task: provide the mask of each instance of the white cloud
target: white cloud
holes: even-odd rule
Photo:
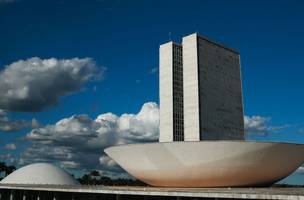
[[[152,102],[144,104],[141,109],[137,114],[125,114],[118,116],[112,113],[107,113],[99,115],[96,119],[92,119],[86,115],[76,115],[63,119],[52,125],[47,125],[33,130],[25,137],[33,143],[22,155],[21,158],[22,164],[37,162],[58,162],[62,167],[74,169],[76,168],[89,170],[94,169],[100,169],[105,174],[109,174],[114,175],[122,172],[121,168],[112,160],[103,153],[103,149],[110,146],[120,144],[157,141],[159,132],[158,128],[159,112],[157,104]]]
[[[158,71],[158,67],[155,67],[151,69],[149,73],[152,74],[156,74]]]
[[[23,128],[31,127],[27,121],[23,120],[10,120],[7,114],[4,110],[0,110],[0,131],[4,132],[8,132],[17,131]]]
[[[105,113],[100,115],[93,119],[86,115],[75,115],[58,121],[57,123],[40,127],[32,130],[26,137],[32,143],[21,156],[20,163],[25,164],[35,162],[56,162],[64,168],[90,170],[94,169],[99,170],[104,174],[116,176],[124,171],[112,160],[103,153],[104,148],[111,146],[120,144],[135,143],[154,142],[158,140],[159,132],[159,109],[156,103],[150,102],[144,104],[139,112],[135,114],[126,113],[119,116],[112,113]],[[271,131],[275,128],[268,125],[270,118],[258,116],[245,116],[245,127],[247,133],[262,133]],[[127,174],[121,174],[124,176]]]
[[[295,173],[304,174],[304,167],[302,166],[300,166],[295,172]]]
[[[244,116],[244,121],[245,129],[246,133],[266,133],[268,129],[267,123],[271,120],[270,119],[269,117],[253,116]]]
[[[101,155],[103,156],[99,157],[99,162],[101,166],[102,171],[113,172],[111,173],[115,172],[119,172],[118,173],[122,172],[121,168],[116,164],[116,162],[106,155]]]
[[[84,83],[90,80],[101,78],[103,72],[103,68],[98,68],[95,63],[91,58],[85,58],[59,59],[53,58],[47,59],[43,59],[36,57],[25,60],[20,60],[6,66],[4,70],[0,71],[0,92],[1,96],[0,101],[0,108],[9,111],[39,111],[48,106],[57,104],[59,97],[70,93],[79,91]]]
[[[16,150],[17,147],[16,146],[14,143],[9,143],[11,144],[6,144],[3,148],[7,150]]]
[[[71,169],[75,169],[79,168],[79,163],[77,163],[73,161],[64,161],[60,162],[60,167],[65,168]]]
[[[27,121],[23,120],[13,121],[5,120],[1,120],[0,118],[0,131],[5,132],[10,132],[17,131],[21,129],[30,127],[30,126]]]
[[[5,132],[10,132],[17,131],[24,128],[36,128],[40,126],[39,122],[35,119],[31,119],[33,120],[31,122],[24,120],[11,120],[8,116],[7,112],[4,112],[6,111],[0,109],[0,131]]]
[[[270,117],[254,116],[244,116],[244,121],[245,133],[248,134],[257,134],[266,135],[272,132],[280,131],[281,130],[289,127],[289,125],[275,126],[273,126],[269,125],[271,119]]]
[[[7,113],[3,110],[1,108],[0,110],[0,118],[4,117]]]
[[[41,126],[41,125],[38,121],[38,119],[37,121],[34,117],[31,121],[31,127],[33,128],[37,128]]]

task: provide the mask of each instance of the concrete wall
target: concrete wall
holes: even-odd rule
[[[213,42],[196,34],[192,34],[183,38],[183,52],[184,84],[184,132],[186,141],[230,139],[235,140],[244,139],[243,105],[242,96],[239,54],[235,51]]]
[[[233,50],[227,48],[212,42],[202,37],[198,36],[197,41],[198,41],[199,87],[200,111],[200,115],[201,139],[203,140],[207,139],[214,140],[222,139],[235,140],[244,139],[244,128],[243,109],[242,94],[240,70],[240,65],[239,54]]]
[[[304,145],[287,143],[265,142],[235,141],[229,141],[225,140],[215,141],[206,140],[195,142],[181,142],[159,143],[124,145],[112,147],[105,149],[105,153],[110,156],[113,160],[125,170],[134,177],[150,185],[166,187],[220,187],[246,186],[269,185],[287,176],[296,170],[304,161]]]
[[[173,73],[173,68],[172,70],[173,64],[173,43],[169,42],[160,46],[159,53],[159,87],[160,109],[160,131],[159,142],[169,142],[173,141]]]
[[[15,186],[10,189],[0,189],[0,196],[1,200],[14,199],[36,200],[40,199],[65,200],[82,200],[86,199],[93,200],[164,200],[225,200],[255,199],[294,200],[304,200],[304,193],[303,188],[249,188],[195,188],[167,188],[145,187],[121,187],[117,188],[109,187],[91,186],[91,189],[77,189],[57,192],[56,189],[50,191],[46,188],[37,188],[37,190],[31,190],[27,187],[15,189]]]
[[[200,141],[200,134],[199,136],[200,131],[199,110],[199,85],[198,72],[197,45],[196,34],[193,34],[183,38],[183,70],[184,104],[184,137],[185,141]]]
[[[182,48],[177,44],[170,42],[160,46],[160,127],[160,142],[185,141],[216,140],[224,139],[231,140],[240,140],[244,139],[244,130],[243,109],[241,79],[240,68],[240,60],[238,52],[211,41],[196,34],[192,34],[183,38]],[[183,73],[181,78],[176,69],[182,68]],[[183,86],[183,92],[177,86],[182,82]],[[179,64],[181,50],[182,52],[182,64]],[[181,97],[180,92],[182,92],[183,102],[176,99]],[[183,104],[183,110],[180,109],[180,104]]]

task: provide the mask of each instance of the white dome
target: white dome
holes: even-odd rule
[[[17,170],[10,174],[6,177],[0,182],[2,184],[40,184],[61,185],[75,185],[79,183],[70,175],[62,169],[51,164],[45,163],[34,163],[36,164],[31,164],[23,167]]]

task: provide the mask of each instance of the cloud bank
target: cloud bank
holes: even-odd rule
[[[0,109],[0,131],[3,132],[12,132],[20,130],[24,128],[36,128],[39,126],[39,122],[35,119],[32,119],[32,121],[20,120],[11,120],[8,116],[7,112],[4,112],[6,111]]]
[[[26,137],[31,143],[31,144],[20,157],[19,164],[23,165],[34,162],[54,162],[67,169],[72,169],[88,171],[91,170],[100,170],[103,175],[118,176],[125,176],[124,171],[111,159],[103,153],[103,150],[109,146],[123,144],[134,143],[157,142],[159,134],[159,109],[157,104],[153,102],[149,102],[144,104],[138,113],[132,114],[123,114],[119,116],[112,113],[107,113],[101,114],[94,119],[86,115],[75,115],[68,118],[61,119],[57,123],[33,129]],[[245,128],[247,133],[253,134],[273,130],[273,127],[268,125],[270,118],[258,116],[245,116]]]
[[[3,148],[3,149],[8,150],[16,150],[17,148],[15,144],[13,143],[8,143],[10,144],[6,144]]]
[[[271,118],[270,117],[254,116],[244,116],[244,123],[245,133],[248,134],[253,134],[266,135],[272,132],[279,131],[281,130],[289,127],[289,125],[275,126],[268,125],[271,120]]]
[[[149,102],[144,104],[139,112],[135,114],[125,114],[118,116],[112,113],[107,113],[99,115],[96,119],[92,119],[86,115],[75,115],[61,120],[54,124],[34,129],[25,137],[32,143],[22,155],[19,164],[26,164],[34,162],[58,162],[62,167],[72,169],[86,169],[84,170],[100,169],[105,174],[113,174],[122,172],[121,168],[116,165],[114,161],[109,158],[103,153],[103,149],[110,146],[120,144],[134,143],[153,142],[158,140],[159,112],[157,103]]]
[[[57,105],[59,97],[63,96],[67,94],[79,91],[84,83],[90,80],[101,78],[103,74],[103,68],[97,67],[95,62],[90,58],[85,58],[59,59],[53,58],[47,59],[43,59],[35,57],[24,60],[19,60],[9,65],[5,66],[4,70],[0,71],[0,92],[1,96],[0,101],[0,109],[8,111],[41,111],[46,107],[52,105]]]

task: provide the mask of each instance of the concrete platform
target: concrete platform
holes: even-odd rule
[[[124,195],[129,197],[125,199],[132,199],[132,195],[136,200],[139,197],[146,199],[145,197],[155,197],[152,199],[157,199],[157,197],[172,199],[171,197],[178,199],[215,199],[285,199],[304,200],[304,188],[281,188],[277,187],[263,188],[170,188],[148,187],[137,187],[129,186],[131,187],[122,186],[124,187],[114,186],[67,186],[45,185],[8,185],[0,184],[0,194],[5,191],[8,192],[12,192],[16,194],[16,191],[26,191],[35,193],[36,191],[52,193],[71,193],[77,196],[78,193],[94,194],[115,195],[116,199],[123,199]]]

